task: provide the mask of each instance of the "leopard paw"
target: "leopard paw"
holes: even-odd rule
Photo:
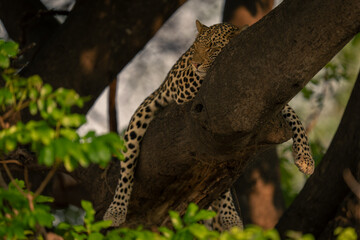
[[[112,204],[111,204],[104,215],[103,219],[106,220],[111,220],[112,222],[112,227],[117,227],[124,223],[126,219],[126,209],[118,208],[120,207]]]
[[[314,161],[310,155],[298,155],[295,160],[295,164],[299,169],[302,173],[309,175],[313,174],[315,166],[315,165]]]

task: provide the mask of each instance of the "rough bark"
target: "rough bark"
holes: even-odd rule
[[[74,88],[81,96],[92,95],[92,100],[86,103],[84,108],[77,112],[86,113],[103,89],[115,78],[117,74],[147,42],[151,38],[166,19],[181,5],[184,1],[173,1],[165,2],[160,0],[146,1],[139,0],[127,1],[78,0],[65,22],[60,28],[40,50],[33,60],[23,72],[24,75],[39,74],[44,80],[56,87]]]
[[[173,104],[163,110],[151,124],[143,141],[139,164],[136,171],[134,189],[127,219],[127,225],[134,226],[140,224],[147,226],[165,223],[168,209],[172,209],[183,213],[188,203],[192,201],[204,207],[229,186],[239,176],[254,154],[264,146],[282,142],[289,138],[289,132],[283,128],[284,123],[278,114],[280,110],[311,78],[324,65],[360,30],[360,3],[356,0],[340,1],[334,0],[328,1],[294,0],[286,1],[268,15],[232,41],[226,49],[220,54],[210,70],[197,97],[190,103],[180,106]],[[107,206],[105,205],[98,214],[101,215]],[[111,176],[108,181],[117,181]]]
[[[343,178],[343,170],[349,167],[355,176],[359,170],[358,168],[360,160],[360,115],[356,113],[360,107],[360,75],[359,75],[353,90],[342,119],[337,131],[327,152],[312,176],[308,180],[301,192],[284,214],[280,220],[276,227],[284,237],[286,230],[293,230],[305,233],[311,233],[316,237],[321,233],[330,220],[334,217],[339,206],[350,192]]]

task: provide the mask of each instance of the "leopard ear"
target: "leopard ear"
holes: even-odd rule
[[[208,27],[200,22],[199,20],[196,20],[196,26],[199,33],[201,33],[201,31],[206,30]]]

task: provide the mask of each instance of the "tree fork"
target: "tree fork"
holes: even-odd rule
[[[151,124],[142,143],[142,149],[135,177],[135,182],[127,219],[127,226],[135,226],[141,224],[147,227],[165,223],[169,208],[183,213],[188,203],[192,201],[204,208],[224,190],[230,187],[233,182],[241,173],[254,154],[264,146],[282,142],[289,138],[289,128],[283,128],[284,122],[278,114],[280,110],[311,78],[317,72],[360,30],[360,5],[357,0],[339,1],[330,1],[295,0],[284,2],[264,18],[234,39],[218,57],[209,72],[200,91],[194,101],[180,106],[173,104],[163,110]],[[107,205],[99,212],[101,216]]]

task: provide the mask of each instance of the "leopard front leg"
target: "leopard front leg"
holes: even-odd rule
[[[104,220],[112,220],[112,226],[118,226],[125,222],[126,218],[127,210],[134,179],[134,169],[136,165],[138,155],[139,147],[139,141],[127,141],[127,147],[128,149],[126,153],[124,153],[125,161],[121,162],[120,161],[121,173],[112,203],[107,210],[104,216]],[[128,130],[125,135],[130,133]]]
[[[124,153],[125,160],[120,163],[121,171],[120,176],[113,200],[102,219],[112,221],[112,226],[118,226],[126,221],[127,210],[133,185],[134,177],[134,172],[140,151],[140,143],[148,127],[156,112],[162,104],[165,104],[164,100],[160,97],[162,95],[156,92],[151,95],[142,103],[133,116],[125,133],[124,138],[127,149]]]
[[[293,109],[289,105],[285,105],[282,111],[283,116],[289,125],[292,129],[293,135],[293,145],[292,147],[295,160],[294,159],[295,164],[299,169],[302,172],[306,174],[311,175],[314,171],[315,164],[310,152],[310,149],[306,132],[301,122]]]
[[[136,164],[137,159],[131,159],[127,157],[125,158],[130,159],[127,162],[120,162],[121,170],[121,175],[118,181],[118,184],[116,188],[115,193],[113,200],[111,204],[107,210],[103,218],[105,220],[112,220],[112,226],[118,226],[125,222],[129,200],[130,200],[130,195],[132,191],[132,185],[134,178],[134,168]]]

